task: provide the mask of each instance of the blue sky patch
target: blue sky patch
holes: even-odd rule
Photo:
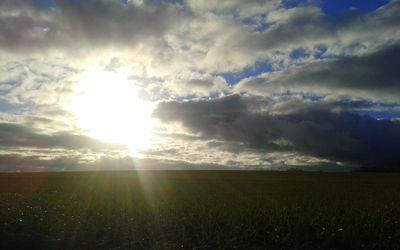
[[[306,51],[306,50],[302,48],[297,48],[299,49],[294,49],[290,54],[290,58],[293,59],[299,59],[306,58],[310,56],[310,53]]]
[[[387,0],[323,0],[322,3],[321,8],[326,15],[331,16],[336,16],[341,15],[349,11],[350,10],[357,10],[363,13],[366,13],[371,12],[386,4],[391,1]]]
[[[258,21],[257,18],[244,18],[239,21],[240,24],[252,28],[253,31],[258,32],[263,32],[267,30],[270,26],[271,25],[266,22],[262,21]],[[264,14],[260,16],[259,15],[259,19],[264,20],[266,15]]]
[[[283,0],[282,3],[283,7],[287,9],[293,8],[301,6],[310,5],[310,2],[312,1],[306,0]]]
[[[269,62],[256,62],[254,66],[252,67],[247,68],[244,70],[240,72],[236,72],[228,73],[216,74],[219,76],[223,77],[229,85],[234,85],[240,81],[241,80],[245,78],[257,76],[263,73],[267,72],[271,72],[273,71],[272,67]]]

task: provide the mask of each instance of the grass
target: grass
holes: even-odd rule
[[[341,173],[253,172],[227,171],[140,171],[136,172],[95,172],[0,174],[0,249],[30,248],[55,249],[400,249],[400,175],[376,173]]]

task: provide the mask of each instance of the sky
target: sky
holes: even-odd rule
[[[215,169],[349,171],[361,168],[400,168],[400,0],[247,0],[206,1],[202,0],[86,0],[1,0],[0,5],[0,171],[49,171],[139,169]]]

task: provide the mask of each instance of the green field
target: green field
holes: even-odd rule
[[[28,248],[55,249],[400,249],[400,174],[359,173],[313,173],[279,172],[203,171],[139,171],[132,172],[33,173],[19,174],[0,174],[0,249]]]

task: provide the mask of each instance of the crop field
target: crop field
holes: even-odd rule
[[[123,171],[117,172],[26,173],[0,174],[0,249],[194,249],[400,249],[400,175],[379,173],[334,173],[207,171]]]

